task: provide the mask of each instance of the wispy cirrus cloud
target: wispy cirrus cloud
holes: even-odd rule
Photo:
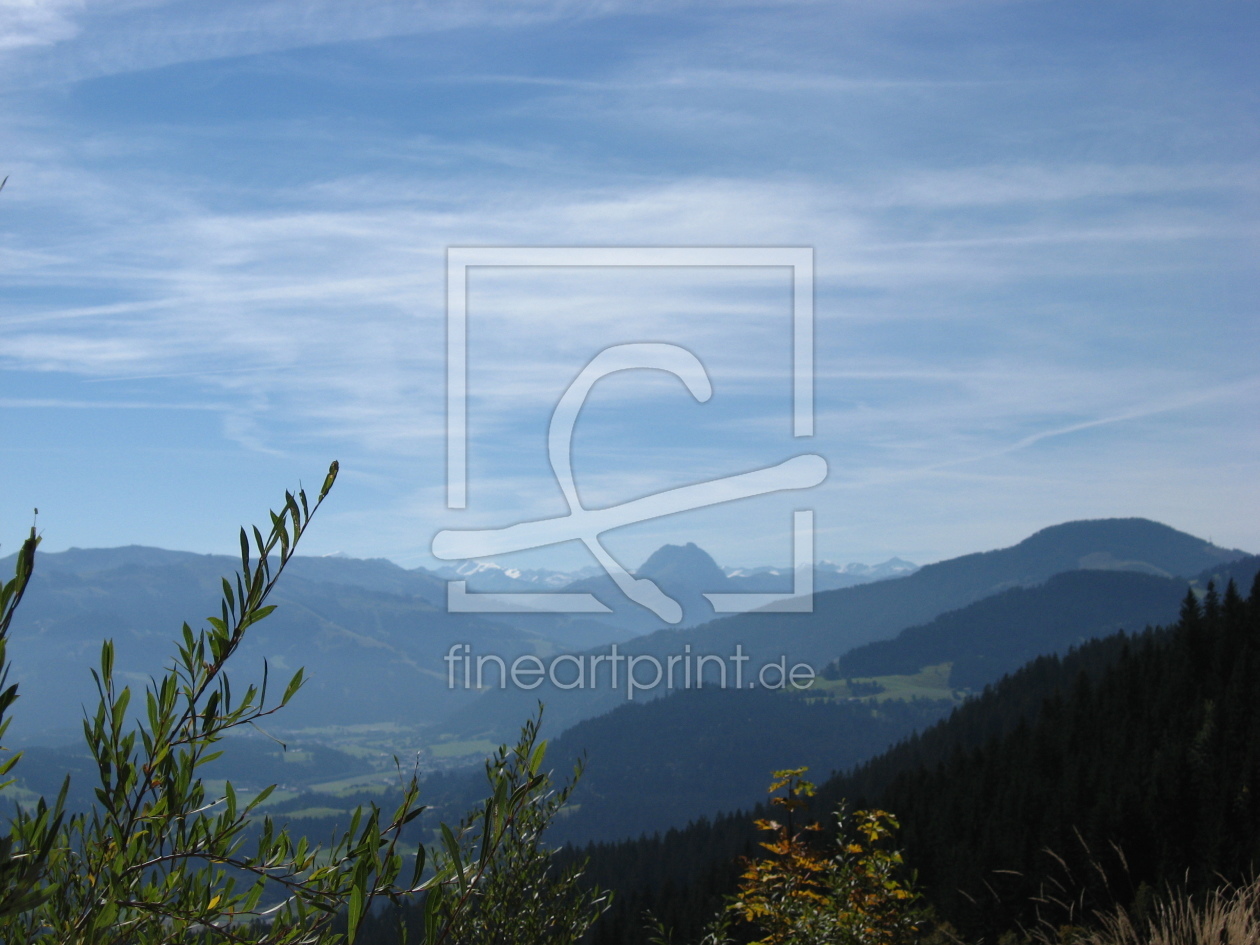
[[[8,0],[0,6],[0,72],[12,82],[40,85],[69,82],[184,63],[200,62],[341,43],[473,28],[508,30],[558,21],[587,19],[629,12],[644,14],[677,4],[654,3],[579,3],[572,0],[529,0],[508,5],[466,0],[363,0],[352,5],[329,0],[228,0],[210,6],[189,0]]]
[[[94,375],[149,375],[196,371],[209,386],[248,387],[287,397],[326,418],[330,412],[312,391],[334,388],[346,428],[355,427],[354,403],[374,415],[396,397],[382,387],[392,377],[407,392],[415,393],[413,374],[440,375],[441,349],[425,340],[440,331],[445,245],[757,242],[818,244],[822,317],[838,304],[838,318],[876,321],[957,318],[959,302],[941,297],[932,311],[907,303],[906,288],[934,289],[994,280],[1010,284],[1047,275],[1105,271],[1112,263],[1098,256],[1097,244],[1174,243],[1221,237],[1210,221],[1173,225],[1165,209],[1118,207],[1096,226],[1083,230],[1075,219],[1035,220],[1019,224],[958,221],[941,237],[896,240],[880,200],[862,199],[847,188],[799,182],[701,180],[581,190],[499,191],[492,186],[445,207],[428,207],[434,184],[408,190],[406,180],[359,178],[310,188],[307,207],[219,214],[184,202],[176,216],[162,215],[180,202],[157,192],[109,244],[37,248],[27,265],[10,258],[10,276],[28,285],[53,287],[67,277],[110,294],[125,283],[132,298],[105,304],[79,305],[49,301],[11,307],[2,320],[8,334],[3,357],[11,364]],[[614,285],[563,296],[522,294],[495,327],[501,357],[511,358],[521,340],[541,344],[530,367],[538,398],[554,397],[546,382],[568,356],[545,340],[587,323],[622,324],[630,317],[646,332],[664,328],[673,312],[709,312],[694,321],[697,340],[742,312],[702,285],[666,284],[656,286],[658,323],[646,320],[645,296],[627,297]],[[1069,201],[1112,180],[1116,197],[1133,189],[1129,176],[1118,172],[1066,192],[1036,187],[1037,181],[1072,178],[1068,170],[1052,167],[989,173],[1010,182],[1008,203]],[[849,289],[899,295],[902,304],[831,302],[829,295]],[[1181,188],[1178,178],[1151,174],[1143,192]],[[902,207],[922,182],[887,185]],[[992,188],[976,185],[972,206],[996,203]],[[1215,186],[1232,189],[1238,178],[1221,173]],[[252,376],[229,366],[241,359],[255,368]],[[978,310],[965,317],[975,321],[992,317]],[[1129,266],[1142,259],[1126,247]]]
[[[282,3],[9,4],[11,46],[0,51],[7,188],[0,203],[1,367],[24,384],[75,387],[5,397],[13,412],[161,402],[157,390],[219,418],[221,437],[264,463],[337,444],[368,488],[386,490],[395,551],[441,498],[444,248],[453,245],[807,245],[816,248],[819,449],[836,459],[823,495],[892,518],[929,514],[933,486],[956,510],[942,520],[974,520],[988,497],[1002,496],[987,535],[1012,527],[1021,482],[1038,510],[1096,506],[1088,491],[1124,492],[1088,472],[1104,461],[1131,478],[1160,462],[1180,484],[1200,470],[1250,461],[1225,434],[1255,410],[1252,366],[1256,175],[1231,107],[1241,85],[1217,80],[1202,99],[1204,67],[1160,41],[1133,49],[1091,9],[1094,32],[1060,36],[1047,10],[1011,4],[1002,13],[1028,28],[1005,30],[983,15],[994,4],[746,4],[722,11],[567,4]],[[710,366],[718,395],[703,409],[648,378],[623,378],[594,400],[580,431],[586,488],[608,502],[668,479],[753,466],[790,448],[779,423],[788,362],[782,279],[558,273],[488,273],[473,284],[471,421],[484,516],[544,509],[556,495],[544,457],[533,453],[559,389],[594,349],[619,340],[668,340],[691,346]],[[367,549],[373,525],[346,520],[337,547]],[[709,517],[697,526],[730,538],[734,525]],[[1245,496],[1245,475],[1228,473],[1230,496]],[[1174,498],[1141,480],[1157,509]]]

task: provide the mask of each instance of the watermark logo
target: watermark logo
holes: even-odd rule
[[[667,654],[662,659],[652,654],[620,653],[617,645],[612,643],[607,652],[563,653],[546,660],[533,654],[522,654],[509,662],[495,654],[473,654],[471,644],[459,643],[451,645],[446,656],[448,689],[484,690],[511,687],[530,691],[548,682],[557,690],[593,689],[625,690],[626,699],[633,702],[636,692],[652,692],[663,685],[666,690],[704,688],[706,683],[717,688],[751,688],[805,690],[811,688],[817,674],[809,664],[797,663],[789,668],[786,656],[763,663],[759,668],[747,670],[748,680],[745,685],[745,663],[751,659],[739,643],[727,658],[714,653],[693,653],[691,644],[685,645],[682,653]]]
[[[548,458],[569,510],[566,515],[480,530],[443,530],[433,538],[432,553],[441,560],[463,560],[529,550],[574,540],[582,541],[624,595],[671,624],[682,620],[682,606],[651,580],[632,575],[606,550],[599,537],[611,529],[664,516],[783,491],[809,489],[825,480],[828,465],[819,454],[803,453],[751,471],[676,488],[609,507],[589,509],[581,504],[572,472],[572,436],[579,412],[597,381],[618,371],[661,370],[679,378],[693,398],[704,404],[712,395],[712,384],[703,363],[691,350],[669,343],[628,343],[609,346],[596,353],[560,397],[549,424]],[[495,247],[449,249],[447,256],[447,507],[455,510],[467,507],[468,283],[471,268],[496,266],[589,267],[788,267],[793,275],[790,327],[792,334],[793,436],[813,436],[813,258],[811,249],[763,247],[721,248],[581,248]],[[811,612],[813,589],[813,510],[796,510],[792,518],[794,587],[787,593],[705,593],[716,614],[752,611]],[[467,613],[608,613],[610,609],[588,592],[471,593],[463,581],[449,581],[448,611]]]

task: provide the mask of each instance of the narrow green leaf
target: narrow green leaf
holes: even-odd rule
[[[339,472],[339,461],[333,461],[330,466],[329,471],[321,489],[319,496],[319,502],[325,498],[332,487],[336,479]]]
[[[352,945],[357,935],[358,928],[364,914],[365,904],[364,893],[357,883],[351,890],[349,899],[347,915],[347,945]]]
[[[112,718],[115,731],[121,731],[123,727],[125,713],[130,700],[130,687],[124,687],[119,694],[113,708]]]
[[[304,683],[304,668],[299,668],[290,681],[286,688],[281,700],[281,705],[286,705],[294,694],[297,692]]]
[[[240,625],[242,631],[260,621],[268,616],[275,610],[277,605],[266,605],[257,609],[244,617]]]

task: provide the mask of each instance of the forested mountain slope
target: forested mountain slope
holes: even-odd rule
[[[840,661],[847,671],[851,658],[886,646],[895,648],[882,664],[872,660],[848,675],[881,678],[851,680],[851,685],[818,680],[806,691],[691,689],[646,703],[630,703],[571,727],[551,743],[551,761],[565,770],[585,756],[586,773],[573,798],[575,806],[553,829],[553,839],[578,842],[621,839],[682,826],[690,820],[756,804],[763,794],[766,771],[808,764],[818,777],[849,768],[932,723],[953,708],[959,685],[978,691],[1039,654],[1064,653],[1072,646],[1122,630],[1136,634],[1151,625],[1174,623],[1188,582],[1136,572],[1078,571],[1057,575],[1039,587],[1011,589],[952,612],[923,627],[904,631],[896,640],[861,648]],[[470,774],[437,778],[430,786],[453,810],[472,801],[479,779]],[[1213,574],[1243,573],[1247,582],[1260,560],[1251,557],[1198,576],[1194,581],[1204,586]],[[913,679],[895,679],[895,673],[912,676],[929,663],[936,668]]]
[[[958,689],[977,690],[1039,655],[1065,652],[1069,647],[1122,630],[1140,631],[1148,625],[1165,624],[1174,620],[1187,583],[1183,580],[1137,572],[1074,571],[1057,574],[1039,586],[1013,588],[936,618],[933,622],[904,630],[892,640],[874,642],[847,652],[831,668],[831,674],[844,677],[865,677],[915,673],[925,666],[951,663],[950,685]]]
[[[849,656],[840,661],[848,677],[911,676],[928,665],[953,663],[947,688],[899,697],[875,680],[852,688],[877,692],[872,698],[847,698],[820,679],[813,689],[797,693],[703,689],[682,692],[645,704],[624,705],[609,713],[573,726],[552,743],[553,759],[566,766],[586,754],[587,772],[574,797],[579,809],[555,827],[557,840],[612,840],[679,827],[692,819],[748,806],[760,800],[767,771],[808,764],[818,777],[849,768],[929,725],[953,708],[953,688],[982,689],[1038,655],[1064,652],[1091,639],[1124,630],[1131,633],[1175,621],[1187,582],[1134,572],[1077,571],[1056,576],[1034,589],[1012,589],[942,616],[924,628],[931,646],[922,646],[912,629],[898,637],[909,657],[848,672]]]
[[[631,704],[573,727],[548,745],[548,764],[565,773],[582,759],[586,770],[572,798],[572,804],[547,835],[553,843],[618,840],[683,826],[692,820],[756,803],[764,790],[766,772],[802,760],[824,771],[841,770],[868,758],[899,739],[940,719],[951,707],[951,701],[891,701],[880,704],[800,698],[769,690],[704,689],[686,691],[647,703]],[[478,771],[439,774],[424,783],[425,799],[445,812],[458,812],[475,801],[485,779]]]
[[[820,790],[812,809],[821,818],[844,798],[853,806],[879,805],[901,818],[905,856],[941,915],[969,935],[994,937],[1017,924],[1034,922],[1033,897],[1044,882],[1079,883],[1084,905],[1102,905],[1111,895],[1128,904],[1148,889],[1171,883],[1201,890],[1225,880],[1242,880],[1260,863],[1260,583],[1253,558],[1233,570],[1253,578],[1246,602],[1233,589],[1186,601],[1180,621],[1169,629],[1092,641],[1064,657],[1040,657],[955,711],[951,717],[845,776],[831,779]],[[651,840],[591,847],[590,879],[621,890],[620,900],[598,929],[595,942],[644,942],[638,918],[648,907],[692,938],[738,873],[729,856],[754,847],[750,816],[728,816]],[[1102,886],[1095,863],[1109,876],[1110,891]]]

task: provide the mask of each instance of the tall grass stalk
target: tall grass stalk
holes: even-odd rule
[[[1033,937],[1037,945],[1173,945],[1257,945],[1260,941],[1260,878],[1244,885],[1222,887],[1202,897],[1183,895],[1156,903],[1146,919],[1135,918],[1122,908],[1098,915],[1099,925],[1095,932],[1074,929],[1051,933],[1046,929]]]

